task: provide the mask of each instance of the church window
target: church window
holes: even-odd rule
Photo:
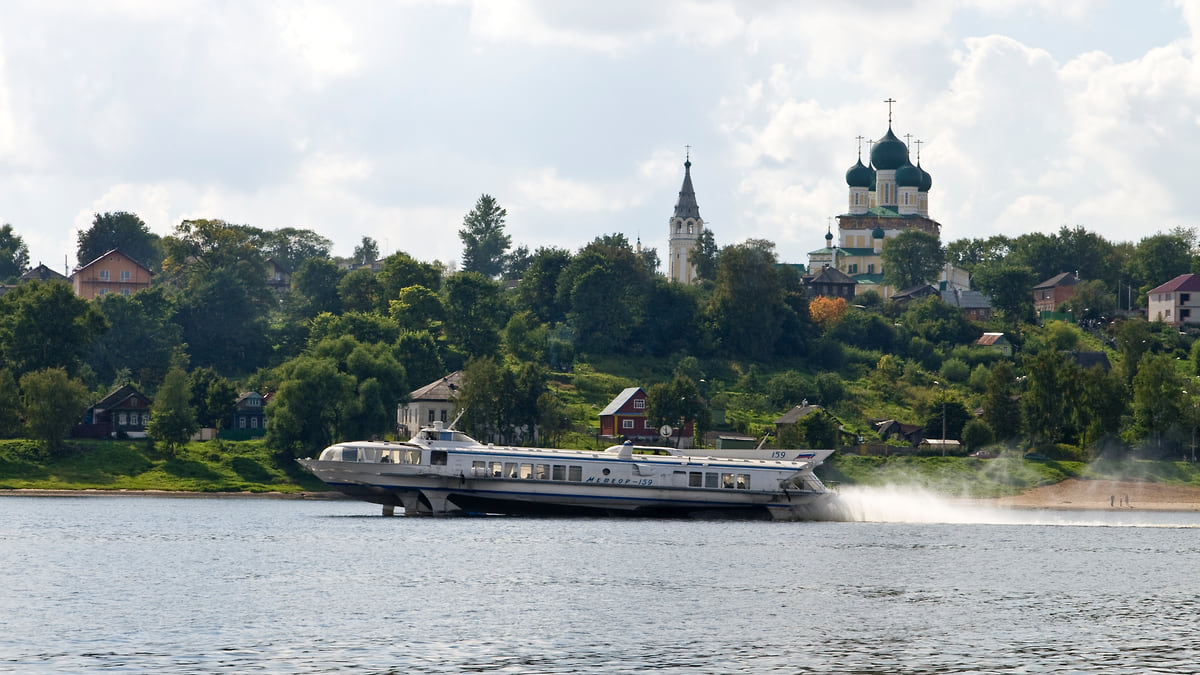
[[[875,270],[874,271],[874,267],[875,267],[873,263],[868,263],[867,270],[869,274],[873,274]]]
[[[858,265],[856,264],[850,264],[849,267],[849,273],[852,274],[856,274],[858,271]]]

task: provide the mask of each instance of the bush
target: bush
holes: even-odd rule
[[[964,362],[956,358],[949,358],[943,362],[940,371],[943,378],[950,382],[959,383],[965,382],[971,374],[970,367]]]

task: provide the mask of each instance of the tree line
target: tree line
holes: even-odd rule
[[[1115,311],[1120,288],[1137,304],[1143,291],[1197,265],[1195,231],[1178,229],[1131,244],[1114,244],[1079,227],[1042,234],[955,241],[943,248],[913,236],[885,243],[884,261],[903,255],[926,263],[902,268],[918,278],[946,260],[969,270],[996,302],[999,316],[988,325],[968,321],[953,307],[931,300],[898,307],[869,292],[840,307],[809,298],[798,267],[780,263],[773,242],[756,239],[718,247],[705,229],[694,259],[701,281],[686,287],[660,275],[657,251],[636,249],[621,233],[598,236],[578,249],[513,247],[505,229],[507,214],[492,196],[482,195],[463,220],[458,270],[398,252],[379,259],[378,243],[364,237],[348,260],[334,258],[331,241],[305,229],[269,230],[217,220],[186,220],[159,238],[134,213],[97,213],[91,228],[78,234],[77,259],[81,265],[116,247],[155,271],[152,288],[127,297],[115,293],[88,303],[61,283],[16,284],[0,300],[0,435],[57,435],[33,429],[40,411],[73,423],[86,403],[129,381],[171,409],[155,410],[154,435],[171,447],[198,425],[218,424],[239,389],[272,393],[268,440],[283,453],[300,453],[337,440],[387,434],[408,391],[454,370],[466,370],[464,426],[484,438],[528,442],[539,429],[552,441],[565,427],[562,405],[547,388],[550,372],[566,372],[582,359],[608,356],[669,364],[666,381],[650,384],[655,421],[703,420],[716,401],[729,407],[790,406],[807,399],[840,411],[863,433],[874,404],[853,406],[855,395],[878,396],[877,408],[909,386],[934,393],[909,396],[906,416],[957,437],[1023,438],[1030,443],[1090,443],[1108,437],[1176,443],[1187,403],[1168,403],[1164,387],[1184,389],[1189,373],[1176,362],[1178,380],[1137,376],[1141,366],[1192,356],[1191,339],[1136,320],[1108,324],[1075,337],[1076,346],[1093,339],[1113,351],[1118,367],[1105,376],[1075,370],[1063,340],[1046,339],[1032,324],[1031,287],[1036,281],[1070,269],[1091,284],[1074,316],[1108,321]],[[12,225],[0,228],[0,270],[10,281],[29,264],[28,253]],[[1013,329],[1019,356],[1004,360],[968,347],[983,331]],[[270,260],[291,272],[290,286],[279,293],[267,284]],[[815,421],[808,441],[829,434]],[[1143,335],[1146,348],[1138,354],[1131,335]],[[778,372],[768,379],[753,375],[759,368]]]

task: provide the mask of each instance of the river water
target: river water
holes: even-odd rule
[[[0,497],[0,672],[39,673],[643,673],[1200,673],[1200,513],[997,512],[899,496],[860,494],[854,522],[792,523],[578,519],[380,517],[378,506],[350,501],[101,497]]]

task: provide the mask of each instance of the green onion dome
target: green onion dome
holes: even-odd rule
[[[919,191],[924,192],[928,192],[932,184],[932,180],[930,174],[922,169],[918,161],[917,169],[921,172],[922,178],[919,187]]]
[[[845,172],[846,181],[849,187],[870,188],[874,182],[875,174],[874,170],[864,165],[859,158],[855,165]]]
[[[877,170],[894,170],[900,168],[908,159],[908,150],[904,143],[897,138],[889,125],[887,133],[875,143],[871,150],[870,157],[872,166]]]
[[[910,187],[919,188],[923,178],[922,171],[910,163],[906,158],[903,164],[896,171],[895,178],[897,187]]]
[[[884,238],[885,234],[884,229],[880,226],[876,226],[873,231],[872,234],[873,239],[878,240]]]

